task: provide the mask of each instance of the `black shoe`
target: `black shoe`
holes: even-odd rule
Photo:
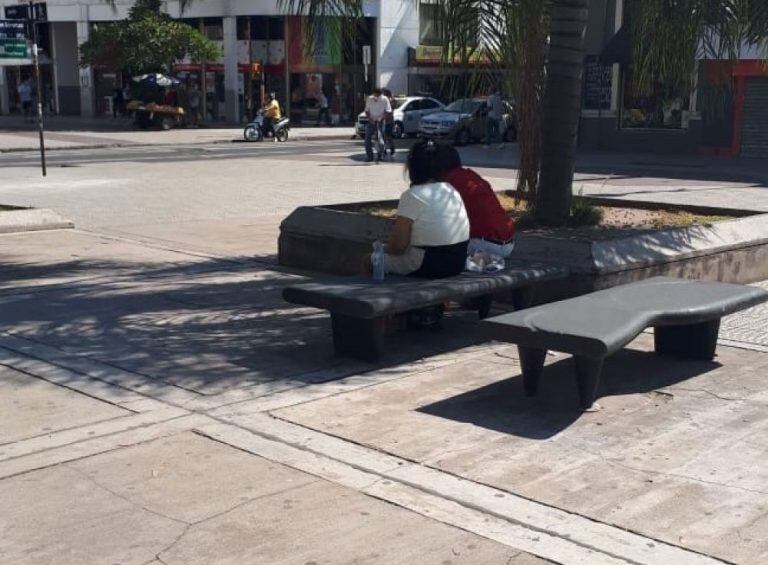
[[[366,164],[367,163],[373,162],[373,157],[367,157],[365,160]]]

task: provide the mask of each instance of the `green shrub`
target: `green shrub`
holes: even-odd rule
[[[579,189],[578,195],[574,195],[572,199],[571,214],[569,221],[569,225],[573,227],[591,227],[600,225],[603,219],[603,210],[589,202],[583,195],[583,189]]]

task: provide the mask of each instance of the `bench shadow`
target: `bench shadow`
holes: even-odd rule
[[[434,416],[471,424],[495,431],[530,439],[546,440],[562,432],[585,414],[579,407],[572,357],[567,357],[545,367],[537,397],[525,397],[520,369],[510,365],[510,371],[518,374],[510,378],[431,404],[420,407],[417,411]],[[604,398],[627,395],[645,395],[638,402],[662,402],[674,397],[656,391],[716,369],[721,366],[718,362],[695,361],[659,356],[652,352],[625,349],[606,360],[597,395],[598,404]]]

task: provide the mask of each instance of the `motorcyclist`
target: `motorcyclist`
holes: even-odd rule
[[[274,136],[274,127],[281,118],[281,111],[280,106],[273,92],[270,92],[267,96],[266,102],[261,109],[264,117],[264,135],[266,138],[271,132]]]

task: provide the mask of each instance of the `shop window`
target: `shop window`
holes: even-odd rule
[[[361,65],[363,46],[367,45],[372,46],[372,53],[373,63],[375,64],[376,53],[374,37],[375,23],[375,19],[371,18],[366,18],[361,20],[358,24],[354,34],[354,41],[344,42],[342,52],[342,61],[344,65]]]
[[[640,91],[634,86],[631,69],[623,73],[623,93],[621,127],[628,129],[649,128],[662,129],[687,129],[689,117],[689,97],[687,93],[679,92],[657,81],[653,81],[647,91]]]
[[[441,25],[443,13],[442,12],[442,5],[434,2],[427,2],[421,1],[419,7],[419,45],[441,45]]]

